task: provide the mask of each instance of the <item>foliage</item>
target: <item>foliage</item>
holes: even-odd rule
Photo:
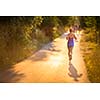
[[[100,17],[98,16],[83,16],[79,17],[81,28],[84,28],[85,31],[83,32],[85,33],[84,42],[81,42],[85,44],[83,50],[84,48],[84,57],[86,64],[89,78],[91,82],[100,82],[100,78],[99,73],[100,75],[100,70],[99,66],[100,68],[100,62],[99,64],[100,60]]]
[[[87,31],[88,29],[88,33],[92,34],[90,35],[93,36],[95,38],[94,41],[95,42],[98,44],[100,44],[100,17],[98,16],[81,16],[79,17],[81,28],[83,28]],[[95,33],[95,34],[94,35],[94,33]]]
[[[99,69],[100,63],[99,64],[100,60],[100,47],[96,44],[92,42],[89,42],[88,40],[88,42],[84,39],[86,39],[86,36],[84,36],[81,42],[81,46],[82,44],[81,48],[83,51],[84,59],[86,64],[88,75],[90,82],[97,83],[98,82],[99,84],[100,80],[100,75],[99,77],[100,71],[100,67]]]

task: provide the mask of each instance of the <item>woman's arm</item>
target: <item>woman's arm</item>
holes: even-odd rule
[[[69,35],[67,35],[66,38],[67,41],[69,39]]]
[[[74,33],[74,37],[76,41],[77,42],[78,42],[77,38]]]
[[[74,33],[74,37],[76,41],[77,39],[77,38]]]
[[[68,36],[66,36],[66,40],[68,40]]]

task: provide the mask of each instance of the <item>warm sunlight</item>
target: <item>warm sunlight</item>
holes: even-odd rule
[[[59,67],[60,63],[61,64],[63,56],[56,56],[58,57],[51,56],[50,61],[51,59],[52,65],[51,67],[55,68],[53,67]]]
[[[1,16],[0,19],[0,82],[76,82],[78,81],[74,80],[74,76],[78,73],[82,73],[82,77],[79,77],[79,78],[78,82],[100,82],[100,50],[100,16],[10,16]],[[77,73],[75,75],[71,75],[73,67],[74,69],[74,65],[77,71],[73,71]],[[73,65],[73,66],[69,66],[70,63],[74,64]],[[67,73],[71,72],[70,75]]]

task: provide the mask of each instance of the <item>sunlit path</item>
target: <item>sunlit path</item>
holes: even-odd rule
[[[79,46],[79,42],[76,42],[73,51],[73,58],[71,63],[69,65],[69,62],[67,54],[67,46],[65,36],[67,35],[65,34],[60,37],[56,39],[52,42],[48,44],[40,50],[27,59],[22,62],[19,63],[15,65],[10,69],[4,72],[0,73],[0,82],[80,82],[89,82],[87,77],[87,73],[85,65],[81,54]]]

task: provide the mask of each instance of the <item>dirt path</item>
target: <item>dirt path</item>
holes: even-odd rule
[[[80,51],[79,42],[75,42],[75,46],[73,50],[73,55],[72,64],[69,65],[69,60],[68,60],[66,43],[65,34],[60,37],[56,39],[51,43],[48,44],[43,48],[37,52],[27,59],[22,62],[19,63],[15,65],[10,69],[5,71],[5,72],[0,73],[0,82],[29,82],[62,82],[60,83],[68,82],[72,82],[70,83],[76,82],[80,83],[81,82],[89,82],[88,78],[87,77],[87,73],[85,65]]]

